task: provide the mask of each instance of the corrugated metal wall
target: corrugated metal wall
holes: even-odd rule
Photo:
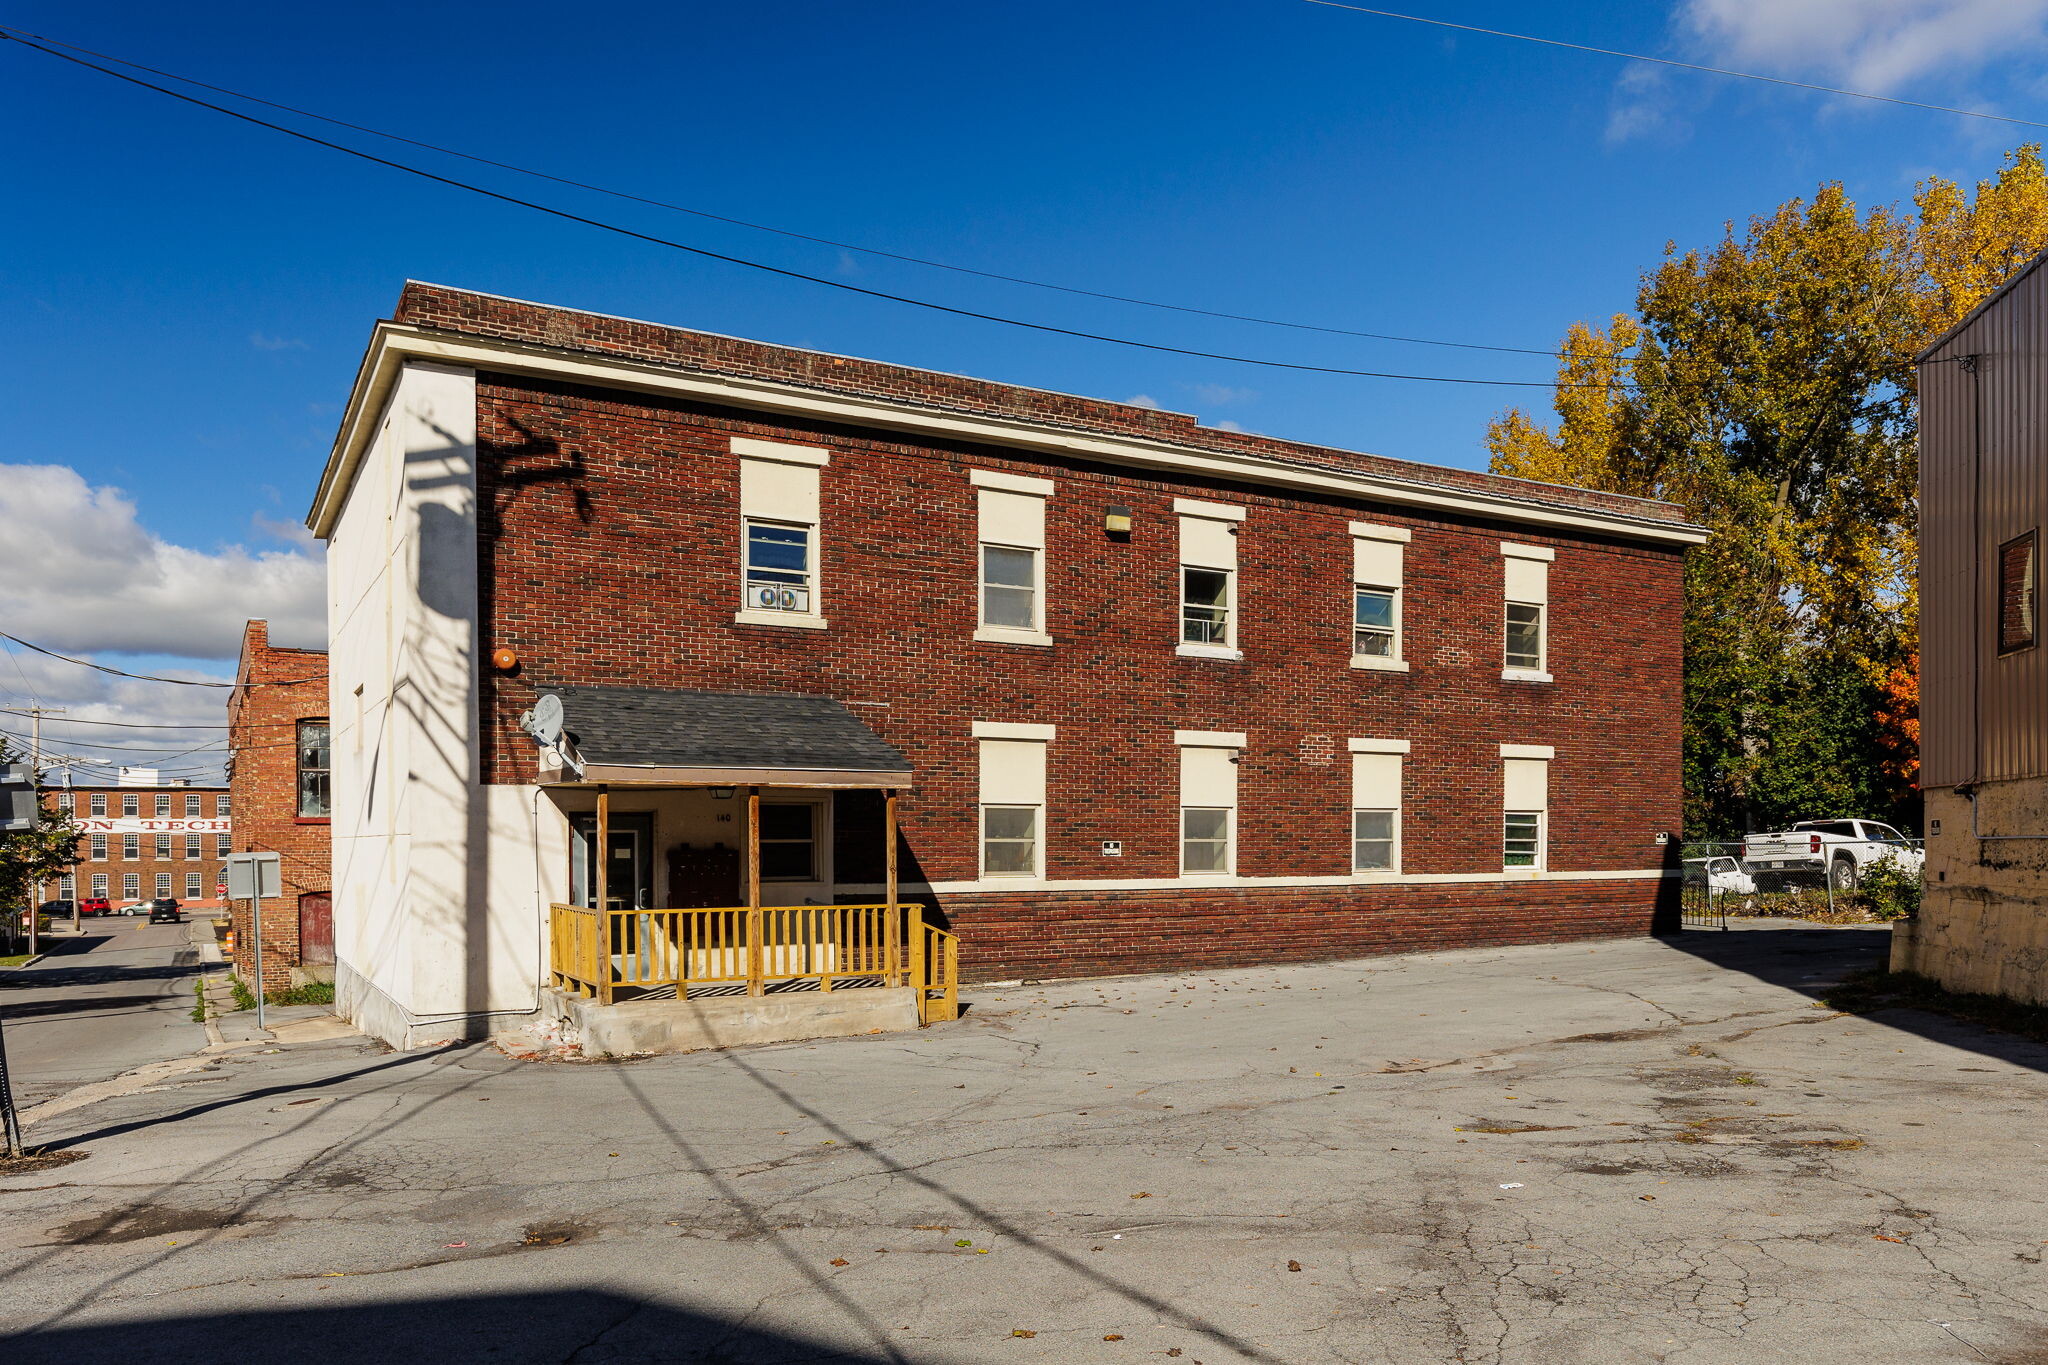
[[[2048,643],[1999,657],[1996,611],[1998,546],[2048,520],[2048,306],[2048,269],[2033,268],[1975,315],[1920,366],[1921,642],[1923,786],[1947,787],[1970,781],[2048,775]],[[1977,356],[1974,377],[1961,358]]]

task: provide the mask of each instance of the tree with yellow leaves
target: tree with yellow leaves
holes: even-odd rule
[[[1915,353],[2048,244],[2048,177],[2038,145],[2017,148],[1972,195],[1937,177],[1919,185],[1911,211],[1886,205],[1862,212],[1836,183],[1728,230],[1712,250],[1675,251],[1643,278],[1633,315],[1617,315],[1604,330],[1574,323],[1561,344],[1554,430],[1514,409],[1489,426],[1494,473],[1673,500],[1715,535],[1687,559],[1685,723],[1688,833],[1713,838],[1797,818],[1884,812],[1896,794],[1897,753],[1887,751],[1878,715],[1917,634]]]

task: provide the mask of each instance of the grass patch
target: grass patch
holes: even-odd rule
[[[189,1017],[196,1023],[205,1023],[209,1014],[205,978],[201,977],[194,982],[196,1003]]]
[[[334,1001],[334,985],[330,982],[307,982],[284,989],[271,992],[267,997],[268,1003],[275,1005],[331,1005]]]
[[[257,1004],[256,997],[247,984],[237,975],[230,975],[229,982],[235,1003],[234,1008],[239,1011],[253,1010]]]
[[[4,956],[0,956],[0,968],[9,967],[19,967],[30,960],[31,955],[24,953]]]
[[[1865,1014],[1885,1008],[1910,1008],[1929,1011],[2040,1042],[2048,1042],[2048,1006],[2026,1004],[1998,996],[1951,992],[1931,979],[1917,974],[1873,970],[1853,975],[1821,998],[1821,1004],[1844,1013]]]

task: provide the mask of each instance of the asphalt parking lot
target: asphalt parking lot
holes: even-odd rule
[[[2043,1148],[2048,1049],[1926,1014],[1836,1015],[1813,997],[1883,952],[1884,930],[1750,927],[1677,939],[1509,949],[980,991],[960,1023],[904,1034],[617,1063],[525,1063],[482,1045],[398,1055],[351,1040],[233,1053],[168,1085],[57,1115],[30,1137],[74,1142],[91,1156],[58,1170],[0,1181],[1,1323],[16,1361],[181,1358],[259,1341],[270,1360],[358,1360],[388,1354],[498,1360],[1412,1362],[2048,1361]]]

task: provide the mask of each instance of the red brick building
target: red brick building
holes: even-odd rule
[[[231,844],[234,821],[230,792],[226,788],[176,785],[112,786],[46,788],[41,797],[49,809],[73,815],[82,829],[76,866],[44,888],[58,898],[82,900],[104,898],[114,907],[136,900],[172,897],[187,903],[215,904],[216,888]]]
[[[262,905],[265,989],[278,990],[305,979],[331,980],[334,959],[331,906],[327,652],[271,645],[265,620],[246,623],[234,688],[228,699],[231,789],[237,816],[234,850],[278,852],[283,895]],[[250,901],[230,902],[237,943],[234,965],[245,980],[254,980],[254,956]]]
[[[338,883],[343,994],[385,1036],[418,1038],[417,1020],[511,1010],[545,967],[536,929],[549,901],[593,895],[592,792],[611,782],[612,898],[633,905],[713,904],[730,893],[731,785],[786,774],[760,832],[781,903],[873,900],[882,878],[881,786],[900,786],[902,885],[956,932],[967,980],[1173,968],[1644,933],[1671,907],[1678,823],[1682,550],[1704,538],[1673,506],[1209,428],[1181,415],[410,283],[373,341],[309,523],[329,540],[336,697],[352,698],[335,738]],[[543,763],[519,720],[544,694],[561,697],[587,780]],[[833,713],[776,719],[789,696],[831,699]],[[894,757],[857,759],[845,718]]]

